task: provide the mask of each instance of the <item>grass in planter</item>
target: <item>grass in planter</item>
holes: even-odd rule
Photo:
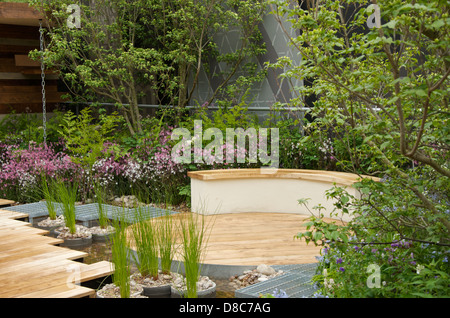
[[[186,283],[186,291],[183,297],[192,298],[197,298],[197,283],[200,277],[201,267],[201,263],[203,256],[207,227],[206,227],[203,215],[199,215],[195,213],[190,213],[185,218],[180,219],[180,230],[182,241],[181,245],[182,251],[182,259],[184,264]]]
[[[131,267],[128,260],[128,256],[129,250],[127,244],[126,223],[121,221],[125,217],[120,217],[114,221],[114,226],[116,230],[112,237],[111,243],[112,261],[114,266],[113,283],[120,288],[120,292],[121,298],[130,298],[130,290],[131,292],[130,281]]]
[[[41,176],[41,188],[42,194],[46,202],[46,206],[49,214],[49,218],[54,221],[57,217],[56,209],[55,204],[55,198],[53,193],[54,191],[54,186],[52,181],[51,180],[49,185],[49,183],[46,177],[47,176]]]
[[[104,209],[103,204],[105,203],[105,199],[106,195],[102,187],[98,184],[94,184],[95,201],[96,201],[98,205],[99,226],[103,229],[107,228],[109,224],[109,220],[106,212]]]
[[[167,212],[165,212],[164,215],[159,216],[155,221],[156,227],[158,232],[157,237],[157,242],[159,250],[160,261],[161,265],[161,269],[164,274],[169,274],[171,271],[172,262],[174,257],[176,242],[176,231],[174,228],[173,219],[171,215]]]
[[[136,211],[136,223],[131,228],[132,233],[136,250],[135,262],[138,269],[142,276],[147,276],[157,280],[158,278],[159,260],[158,245],[158,239],[157,238],[158,232],[155,225],[150,220],[149,209],[142,207],[138,207]]]
[[[60,180],[55,184],[55,196],[62,205],[62,208],[66,227],[69,228],[69,232],[74,235],[76,232],[75,203],[77,198],[78,191],[78,187],[76,183],[70,184],[66,184]]]

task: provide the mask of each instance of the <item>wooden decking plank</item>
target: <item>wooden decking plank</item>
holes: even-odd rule
[[[50,231],[37,228],[25,226],[18,226],[17,229],[8,229],[0,230],[0,239],[7,237],[12,237],[12,234],[19,236],[19,235],[24,234],[28,235],[32,234],[41,235],[46,235],[50,233],[48,232]]]
[[[23,245],[32,246],[37,246],[46,244],[47,245],[56,245],[61,244],[65,241],[64,240],[48,236],[42,236],[39,240],[38,242],[35,237],[33,237],[26,239],[18,241],[8,241],[6,242],[0,241],[0,252],[1,252],[18,249],[24,249]],[[16,243],[21,243],[19,244]]]
[[[291,256],[285,256],[274,259],[275,258],[268,258],[263,256],[257,257],[249,257],[241,258],[239,257],[223,259],[214,259],[212,258],[205,261],[205,264],[237,265],[235,264],[244,265],[249,265],[253,266],[256,264],[277,265],[283,264],[308,264],[317,262],[314,257],[308,257],[304,255],[297,256],[296,254]]]
[[[9,220],[9,223],[8,221],[4,222],[2,220],[2,223],[0,225],[0,229],[9,229],[14,230],[20,228],[24,228],[31,227],[31,224],[27,222],[18,221],[14,220]]]
[[[26,271],[19,271],[11,272],[4,274],[0,274],[0,292],[6,286],[10,285],[15,287],[21,284],[25,284],[50,278],[53,276],[57,278],[59,274],[64,273],[66,277],[67,275],[75,266],[79,266],[80,270],[86,266],[86,264],[63,260],[63,261],[56,262],[48,265],[44,267],[35,268],[31,268]]]
[[[0,199],[0,206],[11,205],[15,203],[15,201],[6,199]]]
[[[41,236],[40,234],[39,238],[35,235],[29,235],[25,236],[24,236],[17,238],[15,241],[14,237],[9,237],[1,239],[0,240],[0,251],[3,247],[7,248],[10,244],[23,245],[27,244],[34,245],[38,244],[45,245],[43,244],[51,245],[55,245],[54,240],[59,240],[59,239],[48,236]],[[42,241],[39,239],[43,238]],[[60,242],[59,242],[55,244],[62,243]]]
[[[28,217],[28,214],[22,212],[18,212],[9,210],[1,209],[0,207],[0,220],[10,219],[13,220],[20,220],[24,218]]]
[[[0,217],[1,222],[0,225],[2,226],[8,223],[19,223],[19,222],[24,224],[25,225],[32,225],[28,222],[25,222],[21,220],[6,216],[2,216],[4,217]]]
[[[62,255],[68,252],[65,250],[61,250],[60,247],[55,246],[46,244],[41,245],[23,246],[23,248],[19,249],[4,251],[0,251],[0,264],[4,264],[13,260],[21,259],[25,259],[31,258],[37,255],[40,255],[44,253],[56,251]]]
[[[86,282],[101,277],[109,276],[111,273],[111,265],[107,262],[102,262],[98,264],[91,264],[75,263],[54,268],[53,270],[35,274],[36,275],[31,274],[25,279],[22,277],[15,277],[8,279],[0,283],[0,297],[13,297],[18,294],[22,294],[24,290],[31,291],[39,291],[60,286],[67,286],[72,285],[77,282],[68,279],[79,279],[79,283]],[[4,286],[10,286],[6,291]]]
[[[47,267],[34,270],[30,270],[16,273],[13,276],[9,274],[0,275],[0,291],[3,286],[12,285],[16,285],[26,280],[27,283],[37,282],[50,278],[54,280],[61,278],[65,284],[68,272],[74,272],[79,271],[80,277],[80,281],[83,282],[107,276],[111,275],[113,271],[111,262],[104,261],[92,264],[77,263],[72,261],[73,262],[60,262],[57,264],[51,264]],[[64,274],[62,278],[61,273]]]
[[[5,218],[18,219],[27,218],[28,216],[28,214],[20,212],[13,211],[0,209],[0,218]]]
[[[67,285],[69,283],[73,283],[69,280],[71,273],[67,271],[67,267],[73,264],[69,264],[66,266],[61,266],[54,269],[53,273],[49,273],[45,275],[38,274],[34,275],[30,274],[27,280],[21,280],[11,279],[4,284],[7,284],[8,288],[4,288],[4,287],[0,289],[0,298],[11,297],[15,297],[21,294],[44,290],[50,288]]]
[[[46,264],[61,260],[74,260],[88,256],[88,254],[86,253],[74,250],[71,250],[64,253],[59,252],[61,251],[56,251],[45,253],[24,259],[19,259],[11,261],[7,263],[2,264],[0,268],[0,274],[17,270],[25,270],[28,268],[36,266],[46,266]]]
[[[9,238],[18,240],[22,239],[26,239],[31,237],[35,237],[36,238],[40,236],[48,235],[50,231],[43,229],[37,228],[30,226],[18,226],[15,228],[10,228],[0,229],[0,237],[3,241],[4,240]]]
[[[95,296],[96,291],[93,289],[81,286],[76,286],[71,287],[63,286],[58,286],[51,288],[43,290],[22,294],[17,297],[22,298],[74,298],[91,297]]]
[[[111,275],[113,272],[111,263],[105,261],[92,264],[86,264],[73,261],[88,256],[88,253],[64,247],[54,246],[64,242],[64,240],[46,236],[49,231],[31,227],[30,223],[17,220],[29,216],[23,213],[0,210],[0,297],[63,297],[61,298],[95,296],[95,290],[73,284],[74,278],[84,282]]]
[[[204,221],[205,226],[204,257],[203,263],[208,264],[233,265],[258,265],[262,263],[273,265],[279,265],[309,263],[317,262],[315,257],[320,255],[320,248],[312,244],[307,245],[304,241],[293,238],[297,233],[305,230],[304,224],[309,216],[289,213],[267,213],[249,212],[246,213],[221,214],[197,217],[198,222]],[[173,216],[175,227],[182,218],[183,214]],[[175,259],[181,259],[180,254],[176,254]],[[324,221],[331,221],[330,218]]]
[[[95,263],[89,264],[87,269],[82,274],[82,281],[86,281],[103,277],[111,275],[114,273],[114,267],[112,263],[107,261],[100,261]]]
[[[0,280],[1,280],[0,284],[5,284],[3,283],[7,281],[11,281],[15,279],[28,278],[34,275],[46,275],[50,273],[54,273],[61,270],[61,268],[67,269],[71,269],[74,264],[79,263],[69,260],[56,260],[55,262],[49,263],[44,266],[34,266],[22,268],[19,270],[4,272],[0,274]]]

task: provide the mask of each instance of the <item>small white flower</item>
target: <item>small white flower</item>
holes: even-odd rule
[[[420,273],[425,267],[422,265],[418,264],[416,268],[416,273],[419,274],[420,274]]]

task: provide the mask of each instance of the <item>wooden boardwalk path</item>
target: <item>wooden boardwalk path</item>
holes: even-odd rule
[[[46,236],[48,231],[32,227],[30,223],[22,220],[27,218],[27,214],[4,210],[0,210],[0,298],[66,298],[95,297],[96,290],[82,285],[92,281],[106,277],[113,273],[112,264],[105,261],[92,264],[85,264],[79,261],[88,255],[87,253],[64,247],[56,246],[64,241],[63,240]]]

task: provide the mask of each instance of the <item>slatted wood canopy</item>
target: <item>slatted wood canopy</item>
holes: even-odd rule
[[[31,60],[28,56],[29,52],[40,47],[39,43],[39,19],[43,19],[45,26],[45,21],[39,12],[32,8],[26,3],[16,3],[0,2],[0,114],[4,114],[9,113],[13,110],[17,113],[29,112],[38,113],[42,111],[42,95],[40,62]],[[63,92],[58,91],[58,75],[53,71],[46,71],[46,86],[45,86],[48,111],[52,111],[62,100]]]
[[[92,264],[85,264],[79,261],[88,255],[87,253],[64,247],[56,246],[64,241],[63,240],[47,236],[48,231],[32,227],[30,223],[19,219],[27,218],[26,214],[4,210],[0,210],[0,298],[66,298],[95,297],[95,289],[82,286],[83,283],[108,276],[113,273],[112,264],[106,261],[99,262]]]

